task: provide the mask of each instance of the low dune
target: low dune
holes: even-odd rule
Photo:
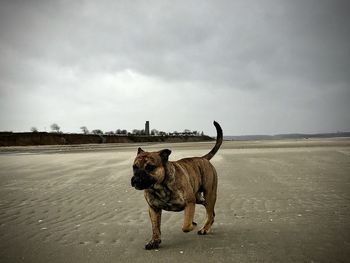
[[[130,186],[131,166],[139,144],[123,144],[70,146],[13,147],[0,149],[0,262],[10,262],[180,262],[348,262],[350,257],[350,139],[330,139],[326,140],[297,140],[246,142],[225,142],[212,161],[218,172],[219,182],[215,222],[211,233],[205,236],[198,236],[195,231],[186,234],[181,231],[183,212],[164,212],[162,220],[162,244],[158,250],[146,251],[144,246],[151,236],[151,228],[146,204],[142,191],[137,191]],[[211,149],[213,142],[203,143],[143,144],[145,150],[173,149],[170,160],[192,156],[203,155]],[[205,220],[204,208],[197,205],[195,220],[200,224]]]

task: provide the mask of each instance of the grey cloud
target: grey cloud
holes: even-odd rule
[[[301,77],[305,71],[310,73],[304,77],[323,80],[349,78],[349,46],[349,20],[345,12],[337,6],[338,0],[333,2],[311,1],[307,3],[294,1],[287,4],[281,1],[243,2],[222,1],[205,4],[199,1],[188,3],[161,1],[153,5],[147,4],[136,4],[126,1],[113,1],[105,5],[99,5],[84,1],[71,7],[69,2],[54,5],[45,3],[19,5],[11,14],[12,24],[5,17],[4,30],[9,36],[3,38],[10,39],[9,45],[17,47],[17,51],[29,53],[43,59],[51,59],[63,65],[82,67],[82,70],[106,70],[117,71],[129,67],[145,74],[151,74],[166,78],[217,82],[240,87],[242,74],[244,79],[249,79],[249,68],[252,63],[259,66],[265,74],[282,75],[293,77]],[[14,29],[7,30],[9,23]]]
[[[8,100],[17,101],[16,97],[25,97],[34,94],[55,101],[54,96],[62,105],[79,105],[82,109],[77,118],[105,110],[119,116],[127,115],[135,117],[134,111],[143,111],[140,105],[146,107],[144,99],[159,104],[158,108],[165,107],[161,112],[146,111],[154,116],[155,121],[160,123],[165,114],[173,114],[174,109],[180,116],[175,119],[179,122],[197,121],[196,125],[202,126],[210,132],[211,124],[206,125],[207,119],[223,115],[232,133],[287,132],[292,129],[310,132],[324,130],[330,131],[334,127],[349,129],[349,125],[343,125],[348,119],[344,114],[349,108],[344,98],[349,99],[350,67],[350,23],[348,14],[349,6],[348,1],[268,1],[143,1],[2,1],[0,11],[0,54],[2,58],[0,65],[0,83],[1,101],[8,106],[2,106],[7,115],[20,110],[22,106],[10,107]],[[112,76],[128,69],[147,77],[163,81],[158,85],[164,85],[163,91],[157,90],[156,99],[142,98],[134,94],[130,97],[125,95],[119,86],[112,91],[108,88],[109,82],[103,82],[105,86],[89,83],[90,79],[105,74]],[[134,109],[118,106],[113,110],[113,104],[124,105],[123,100]],[[64,114],[50,113],[65,122]],[[110,107],[102,107],[105,100],[110,101]],[[327,116],[332,122],[323,121],[322,116]],[[196,109],[206,107],[210,108],[202,110],[203,116]],[[231,119],[237,119],[237,125],[231,124]],[[115,97],[100,95],[109,92]],[[181,99],[187,102],[178,108]],[[125,117],[124,123],[133,126]],[[182,115],[187,115],[189,119],[184,121]],[[231,107],[233,112],[230,119],[229,114]],[[307,123],[310,118],[316,122]]]

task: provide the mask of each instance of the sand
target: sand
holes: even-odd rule
[[[184,234],[181,230],[183,212],[164,212],[162,220],[162,243],[160,249],[152,251],[144,251],[144,244],[151,238],[151,227],[143,193],[130,187],[131,167],[138,145],[132,144],[67,146],[15,147],[0,149],[0,262],[188,262],[350,262],[350,139],[334,139],[329,140],[306,140],[242,142],[226,142],[212,161],[219,175],[218,201],[216,207],[216,219],[211,233],[205,236],[197,236],[196,231]],[[214,143],[147,144],[142,147],[147,150],[169,148],[173,150],[170,160],[207,153]],[[195,219],[200,224],[204,221],[205,213],[203,207],[197,206]]]

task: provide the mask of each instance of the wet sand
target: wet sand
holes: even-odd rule
[[[183,212],[163,212],[162,225],[162,243],[159,250],[149,251],[144,250],[144,244],[151,238],[151,228],[146,205],[142,192],[130,187],[131,167],[138,145],[134,144],[104,145],[89,145],[70,147],[13,147],[0,149],[0,262],[186,262],[350,262],[350,139],[333,139],[328,140],[304,140],[245,142],[224,142],[223,147],[212,160],[219,176],[219,183],[215,222],[211,233],[205,236],[198,236],[195,231],[186,234],[181,231]],[[144,150],[173,149],[171,160],[192,156],[203,155],[211,149],[213,142],[204,143],[148,144],[143,146]],[[205,220],[204,208],[197,205],[195,220],[200,224]]]

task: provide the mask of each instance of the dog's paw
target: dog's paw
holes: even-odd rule
[[[205,235],[209,232],[207,230],[203,229],[200,230],[196,233],[199,235]]]
[[[152,240],[147,244],[145,245],[145,249],[148,250],[154,249],[158,249],[161,242],[161,240]]]
[[[182,231],[186,233],[190,232],[196,228],[197,224],[198,223],[192,222],[193,223],[189,226],[184,226],[182,227]]]

